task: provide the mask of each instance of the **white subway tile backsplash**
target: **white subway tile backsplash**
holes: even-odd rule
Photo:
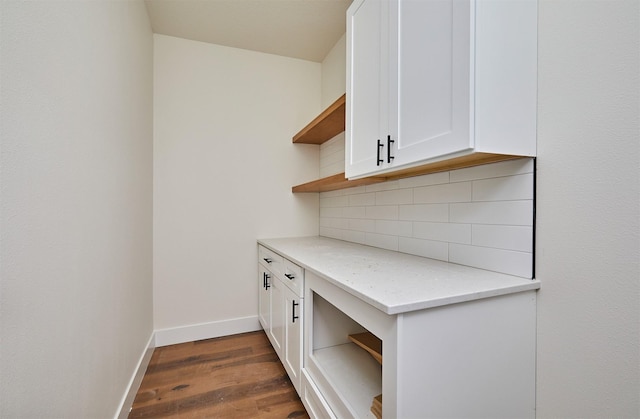
[[[350,193],[351,189],[340,189],[338,190],[330,191],[321,193],[320,196],[320,200],[331,197],[347,195]]]
[[[413,191],[414,203],[418,204],[425,203],[440,203],[463,202],[467,202],[471,201],[472,195],[472,182],[462,182],[460,183],[454,183],[422,187],[414,188]]]
[[[412,189],[397,189],[395,190],[383,191],[375,193],[375,205],[392,205],[409,204],[413,203],[413,193]]]
[[[346,230],[338,229],[334,228],[324,227],[321,226],[319,229],[319,235],[325,237],[332,238],[340,240],[348,240],[344,238],[344,234]]]
[[[472,244],[476,246],[489,247],[527,252],[532,252],[533,240],[533,228],[529,226],[485,225],[472,225]]]
[[[364,232],[349,230],[344,230],[342,233],[342,240],[348,241],[361,244],[366,244],[366,239],[365,241],[366,233]]]
[[[529,158],[522,158],[520,159],[510,160],[502,162],[454,170],[450,172],[450,182],[457,182],[513,175],[533,172],[533,159]]]
[[[455,263],[505,273],[512,275],[528,278],[532,278],[532,257],[531,253],[466,245],[456,244],[449,244],[449,261]]]
[[[349,188],[344,190],[346,195],[360,194],[367,193],[366,188],[366,186],[356,186],[358,187]]]
[[[358,218],[362,219],[365,218],[366,212],[366,207],[362,206],[357,206],[359,207],[346,207],[342,208],[342,216],[345,218]]]
[[[413,237],[417,238],[456,243],[471,244],[472,233],[471,224],[465,224],[443,223],[425,222],[413,222]]]
[[[525,277],[531,277],[533,260],[533,158],[515,160],[446,172],[437,173],[320,194],[320,235],[353,242]]]
[[[336,196],[332,197],[325,197],[321,198],[319,203],[320,207],[320,208],[339,207],[345,207],[347,204],[347,196]]]
[[[369,219],[392,220],[398,220],[398,205],[386,205],[384,206],[367,206],[365,213],[365,218]]]
[[[349,195],[348,204],[350,206],[370,206],[375,205],[376,195],[372,192],[370,193],[364,193]]]
[[[327,141],[320,145],[320,163],[322,164],[325,157],[334,153],[342,151],[344,162],[345,138],[345,132],[343,131],[335,136],[331,139]]]
[[[345,164],[345,138],[344,131],[330,140],[320,145],[320,177],[326,177],[344,172]]]
[[[320,221],[319,226],[321,227],[334,228],[343,229],[347,229],[348,227],[348,220],[341,218],[320,218]]]
[[[509,201],[487,202],[459,203],[454,203],[450,204],[450,222],[459,223],[484,224],[519,225],[532,225],[533,219],[533,204],[530,199],[525,201]]]
[[[399,188],[399,182],[400,181],[397,180],[393,181],[389,181],[365,186],[367,192],[375,192],[388,190],[397,189]]]
[[[328,165],[320,167],[320,178],[327,177],[340,173],[344,172],[344,163],[343,161],[339,161]]]
[[[440,172],[426,175],[411,177],[409,178],[399,179],[399,188],[409,188],[425,186],[449,183],[449,171],[445,172]]]
[[[399,238],[397,236],[377,234],[375,233],[365,233],[365,244],[367,245],[385,249],[389,250],[398,251],[398,242]]]
[[[399,220],[414,221],[449,222],[449,204],[418,204],[416,205],[401,205],[399,208]]]
[[[513,200],[529,200],[533,199],[533,173],[519,175],[495,178],[473,181],[473,201],[490,201]]]
[[[335,207],[322,207],[321,205],[320,210],[320,218],[338,218],[343,216],[344,209],[343,208]]]
[[[340,149],[336,150],[331,153],[326,153],[326,154],[323,159],[321,166],[326,166],[337,162],[341,162],[343,165],[343,169],[344,167],[344,150]]]
[[[347,229],[351,230],[367,232],[375,232],[375,220],[365,219],[347,219]]]
[[[413,223],[409,221],[383,220],[375,220],[375,232],[381,234],[394,235],[398,236],[411,237],[412,235],[412,231]]]
[[[405,253],[446,261],[448,261],[448,245],[446,242],[434,241],[421,239],[400,237],[399,240],[399,251]]]

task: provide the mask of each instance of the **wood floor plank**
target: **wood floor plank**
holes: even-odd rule
[[[187,375],[183,377],[179,377],[171,382],[165,382],[160,385],[154,385],[153,399],[147,398],[150,400],[160,399],[166,401],[187,397],[192,395],[197,392],[205,392],[227,387],[244,385],[266,380],[275,380],[283,376],[282,370],[279,367],[277,359],[267,363],[241,365],[210,371],[206,369]],[[148,384],[158,384],[154,382]]]
[[[309,418],[283,367],[264,333],[263,331],[162,347],[155,349],[128,418],[262,418]]]

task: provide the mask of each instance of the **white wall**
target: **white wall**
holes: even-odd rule
[[[322,109],[325,109],[346,92],[346,32],[337,42],[326,56],[321,65],[322,75]]]
[[[640,4],[637,0],[619,1],[571,1],[541,0],[539,7],[539,83],[537,241],[536,267],[538,279],[542,281],[538,302],[537,413],[538,418],[567,418],[640,417],[640,279],[639,259],[640,204],[639,51]]]
[[[0,418],[113,418],[152,333],[152,36],[143,2],[71,1],[1,1],[0,6],[0,142],[0,342]]]
[[[321,64],[159,35],[155,35],[154,86],[154,323],[159,332],[159,344],[242,331],[237,328],[257,328],[257,238],[314,235],[318,233],[318,194],[291,194],[291,186],[318,178],[318,146],[292,144],[292,136],[320,112]],[[235,323],[233,319],[248,319],[252,321]],[[184,333],[171,333],[180,328],[187,329]]]
[[[346,92],[346,32],[336,43],[322,62],[322,109],[324,110]],[[320,177],[325,177],[344,172],[345,168],[345,133],[343,132],[338,134],[333,138],[320,145]]]

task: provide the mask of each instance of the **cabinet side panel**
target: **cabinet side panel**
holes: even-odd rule
[[[537,0],[522,0],[516,1],[499,0],[486,2],[476,2],[476,107],[476,151],[498,151],[505,154],[536,156],[537,65]]]
[[[398,394],[399,417],[478,418],[533,418],[535,414],[535,394],[536,296],[535,291],[531,291],[404,314],[402,334],[399,341]]]

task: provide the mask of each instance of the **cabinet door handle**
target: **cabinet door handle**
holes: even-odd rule
[[[285,273],[284,275],[290,280],[292,280],[296,277],[294,275]]]
[[[395,142],[394,140],[391,140],[391,136],[389,135],[388,134],[387,143],[387,163],[391,163],[391,160],[394,159],[394,156],[391,156],[391,148],[392,150],[391,144]]]
[[[268,280],[270,279],[270,275],[265,272],[264,274],[265,288],[267,291],[271,286]]]
[[[266,263],[270,264],[272,263],[272,259],[268,258],[263,258],[263,259]]]
[[[296,300],[292,300],[292,323],[296,323],[295,322],[297,318],[298,320],[299,316],[296,316],[295,312],[296,306],[300,305],[294,301]]]
[[[377,166],[380,166],[381,163],[383,163],[383,159],[380,158],[380,151],[381,147],[384,147],[383,143],[378,139],[377,142]]]

